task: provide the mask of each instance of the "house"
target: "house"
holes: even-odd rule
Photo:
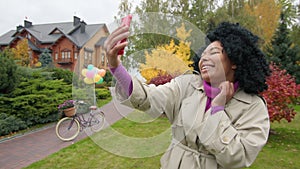
[[[78,72],[83,68],[87,67],[88,64],[92,64],[100,68],[107,68],[106,56],[103,50],[103,45],[106,38],[109,34],[109,32],[105,24],[87,24],[78,17],[74,15],[73,22],[67,22],[43,24],[34,24],[28,20],[24,20],[24,26],[19,25],[16,29],[8,32],[0,37],[0,51],[7,47],[15,48],[18,43],[21,40],[25,38],[28,40],[28,50],[30,58],[30,62],[31,66],[37,63],[40,54],[47,49],[50,51],[55,66],[73,71]]]

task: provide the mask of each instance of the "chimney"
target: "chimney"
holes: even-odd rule
[[[81,33],[85,33],[85,28],[86,24],[83,20],[80,24],[81,24],[80,27],[80,31]]]
[[[25,28],[21,25],[20,25],[16,27],[17,32],[18,32],[22,29]]]
[[[25,20],[24,21],[24,27],[27,28],[31,27],[32,26],[32,22]]]
[[[73,19],[73,26],[77,26],[80,22],[80,18],[76,16],[74,16]]]

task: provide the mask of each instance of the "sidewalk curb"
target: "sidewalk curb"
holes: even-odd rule
[[[56,125],[57,122],[52,122],[52,123],[45,125],[45,126],[34,129],[31,130],[26,132],[13,135],[14,136],[5,137],[1,139],[0,138],[0,143],[7,142],[5,141],[13,140],[13,139],[28,135],[30,134],[44,130],[45,130],[52,127]]]

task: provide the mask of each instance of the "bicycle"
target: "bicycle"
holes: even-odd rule
[[[58,121],[56,125],[56,133],[57,137],[63,141],[69,141],[73,140],[78,136],[81,131],[87,127],[90,127],[93,132],[97,132],[101,130],[104,124],[104,119],[105,117],[103,112],[101,111],[97,111],[97,106],[90,106],[89,109],[88,118],[87,120],[84,113],[79,114],[75,113],[76,114],[70,117],[65,117]],[[75,107],[77,111],[79,104],[85,104],[84,102],[80,101],[75,101]]]

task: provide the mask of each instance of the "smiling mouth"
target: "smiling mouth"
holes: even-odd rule
[[[201,71],[206,71],[215,66],[211,65],[204,65],[201,67]]]

